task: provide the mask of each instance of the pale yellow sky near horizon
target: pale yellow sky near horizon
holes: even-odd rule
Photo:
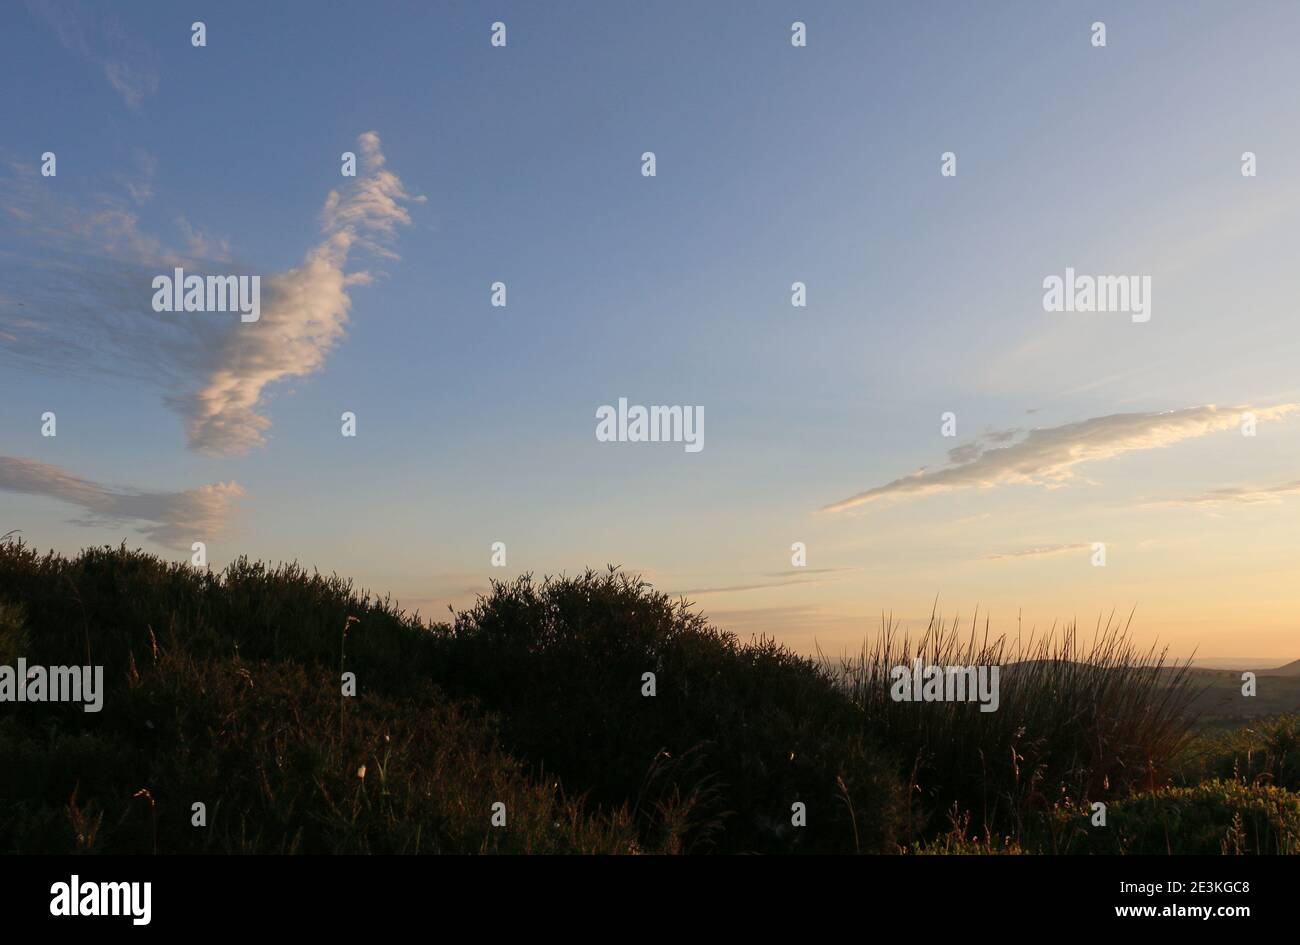
[[[1123,622],[1132,610],[1131,636],[1139,646],[1168,645],[1171,657],[1285,663],[1300,657],[1300,583],[1296,557],[1298,493],[1264,490],[1294,483],[1300,422],[1288,417],[1258,426],[1255,437],[1243,437],[1235,426],[1078,465],[1070,476],[1049,486],[1025,482],[980,486],[885,502],[859,513],[811,514],[787,534],[807,545],[807,566],[791,567],[787,536],[736,535],[738,548],[765,543],[764,554],[744,555],[745,569],[727,572],[656,566],[648,557],[624,569],[641,573],[660,590],[689,598],[719,626],[745,636],[767,633],[801,653],[853,653],[879,632],[883,614],[889,613],[910,632],[923,633],[933,604],[946,619],[969,621],[976,608],[994,635],[1024,633],[1074,621],[1086,633],[1112,613]],[[449,602],[470,603],[475,574],[467,571],[455,596],[406,599],[436,620]],[[1250,467],[1259,492],[1221,497],[1212,491],[1237,480],[1236,465]],[[1093,542],[1105,542],[1105,565],[1095,566]],[[477,578],[484,589],[493,570],[485,567]]]

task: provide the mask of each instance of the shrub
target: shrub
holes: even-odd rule
[[[457,617],[441,680],[452,692],[475,697],[503,717],[503,733],[513,750],[609,806],[629,802],[649,836],[666,830],[683,849],[734,851],[893,851],[903,803],[896,776],[863,733],[852,704],[815,664],[766,639],[747,644],[708,625],[686,602],[652,591],[645,582],[612,569],[578,576],[498,583],[472,608]],[[791,827],[791,806],[798,801],[807,805],[807,827]],[[642,696],[644,673],[655,673],[656,696]]]
[[[498,749],[492,722],[471,717],[427,687],[416,699],[393,700],[372,696],[343,700],[335,674],[290,663],[194,660],[181,653],[161,653],[157,665],[146,666],[107,711],[77,730],[61,721],[25,727],[17,715],[3,719],[0,734],[0,849],[11,852],[196,853],[329,853],[632,852],[639,849],[627,813],[591,816],[551,785],[529,778],[522,765]],[[505,803],[506,827],[491,826],[492,803]],[[206,805],[206,827],[192,824],[194,802]]]
[[[817,666],[766,640],[744,645],[678,603],[617,572],[497,586],[451,626],[429,625],[337,577],[239,559],[218,575],[121,547],[89,549],[74,558],[38,554],[18,541],[0,543],[0,586],[10,604],[0,610],[0,645],[39,664],[105,666],[105,711],[86,715],[79,706],[33,704],[16,708],[0,731],[0,847],[25,850],[230,851],[622,850],[671,851],[894,851],[902,804],[898,778],[858,723],[856,708]],[[507,802],[510,830],[487,830],[485,798]],[[212,825],[200,831],[189,825],[189,804],[207,803]],[[339,673],[355,672],[359,697],[344,703],[339,695]],[[658,695],[641,697],[644,672],[657,673]],[[790,826],[795,801],[807,806],[807,828]]]
[[[554,782],[530,777],[521,763],[500,750],[493,721],[448,702],[430,686],[428,671],[440,641],[421,621],[353,589],[350,582],[287,565],[271,568],[240,559],[219,575],[122,548],[89,549],[72,559],[34,551],[17,541],[0,543],[0,588],[23,607],[0,604],[0,655],[46,665],[105,665],[105,709],[96,715],[63,703],[9,706],[0,730],[0,849],[58,852],[74,849],[125,852],[212,850],[274,852],[549,850],[622,851],[640,848],[626,811],[586,812]],[[338,675],[343,668],[357,673],[358,695],[343,706]],[[507,803],[508,830],[489,828],[489,798]],[[190,803],[207,803],[211,825],[203,831],[190,826]]]
[[[346,657],[347,669],[357,672],[360,688],[396,697],[417,688],[428,673],[436,643],[421,620],[398,610],[389,599],[377,599],[341,578],[310,573],[293,563],[273,567],[239,558],[219,574],[121,547],[90,548],[71,559],[52,553],[41,556],[20,541],[0,543],[0,586],[7,597],[23,604],[29,630],[29,661],[50,665],[104,664],[106,677],[115,685],[153,648],[181,649],[195,657],[229,657],[238,654],[247,659],[287,660],[338,669]]]
[[[0,665],[13,665],[20,656],[26,656],[30,651],[30,641],[25,628],[21,607],[0,600]]]
[[[1175,776],[1178,783],[1191,784],[1210,778],[1241,780],[1251,783],[1270,784],[1293,791],[1300,791],[1300,716],[1288,715],[1270,719],[1261,719],[1248,726],[1226,731],[1204,733],[1195,738],[1180,757]]]
[[[1058,831],[1055,849],[1060,852],[1111,854],[1300,854],[1300,795],[1273,786],[1244,784],[1237,781],[1212,780],[1188,787],[1169,787],[1108,803],[1105,827],[1091,827],[1090,815],[1062,809],[1055,816]]]
[[[1033,829],[1042,811],[1066,799],[1111,799],[1160,782],[1188,735],[1187,707],[1193,697],[1185,666],[1165,667],[1163,653],[1137,651],[1128,641],[1127,626],[1108,622],[1086,647],[1073,628],[1014,647],[1005,637],[990,638],[987,623],[980,637],[973,621],[968,635],[934,615],[920,639],[908,639],[889,621],[876,642],[855,659],[841,661],[839,676],[862,711],[864,726],[905,756],[913,789],[921,801],[923,821],[914,828],[919,835],[933,838],[943,832],[942,816],[953,809],[972,815],[979,836],[1020,836]],[[910,665],[919,656],[924,666],[1000,666],[999,707],[985,714],[976,702],[895,702],[890,693],[892,667]]]

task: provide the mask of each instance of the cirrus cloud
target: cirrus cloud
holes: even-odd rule
[[[230,515],[232,501],[245,493],[236,482],[219,482],[180,492],[155,492],[109,487],[78,476],[58,466],[26,458],[0,456],[0,491],[49,497],[79,508],[80,514],[72,520],[75,524],[93,527],[133,522],[136,531],[161,544],[173,548],[188,549],[194,540],[207,540],[223,532]]]
[[[1046,557],[1060,555],[1078,551],[1091,550],[1091,545],[1084,543],[1072,543],[1070,544],[1058,544],[1032,547],[991,554],[986,556],[986,560],[995,560],[1018,559],[1037,557]]]
[[[194,393],[169,399],[186,417],[189,446],[211,454],[242,453],[265,442],[269,419],[259,409],[269,384],[317,372],[345,332],[351,303],[349,287],[372,281],[369,271],[345,272],[352,249],[359,247],[389,259],[398,258],[388,245],[398,225],[412,222],[404,204],[426,199],[409,195],[397,175],[386,169],[379,135],[372,131],[358,137],[363,172],[345,191],[330,191],[321,216],[325,239],[310,250],[301,266],[267,279],[267,300],[259,322],[235,327],[223,338],[205,384]]]
[[[1006,446],[993,446],[984,439],[950,451],[950,465],[933,471],[924,469],[822,507],[821,512],[840,512],[878,502],[978,487],[985,488],[1018,483],[1057,485],[1073,477],[1076,465],[1109,459],[1133,451],[1161,448],[1216,432],[1237,428],[1248,412],[1259,422],[1281,419],[1300,409],[1300,404],[1288,403],[1267,407],[1206,405],[1170,411],[1115,414],[1058,426],[1030,430],[1023,439]]]
[[[1300,494],[1300,479],[1267,487],[1245,486],[1225,487],[1206,491],[1197,495],[1184,498],[1164,500],[1147,503],[1151,506],[1214,506],[1228,504],[1270,504],[1280,502],[1283,496]]]
[[[153,377],[163,390],[163,401],[182,415],[189,447],[211,455],[241,454],[265,443],[270,424],[265,401],[276,383],[318,372],[346,333],[354,287],[373,283],[374,273],[351,266],[359,251],[388,260],[399,258],[391,247],[398,227],[412,223],[407,207],[426,198],[409,194],[399,177],[387,168],[379,134],[369,130],[358,137],[359,175],[327,194],[319,219],[321,235],[296,268],[264,275],[246,262],[235,264],[229,241],[196,227],[183,215],[175,218],[188,250],[173,249],[141,228],[136,211],[122,198],[100,195],[91,206],[78,206],[47,193],[30,167],[13,163],[7,196],[0,200],[0,210],[16,222],[15,245],[40,251],[0,253],[0,355],[57,374],[93,372],[135,379]],[[190,273],[215,272],[262,275],[261,320],[247,324],[219,317],[182,318],[152,311],[152,277],[179,267]]]

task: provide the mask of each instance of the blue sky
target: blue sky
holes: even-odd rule
[[[498,577],[619,563],[697,601],[725,627],[773,634],[800,650],[855,648],[886,611],[918,621],[938,594],[944,612],[986,611],[1001,629],[1139,607],[1138,631],[1205,655],[1295,658],[1297,462],[1300,438],[1295,249],[1300,8],[1290,3],[617,4],[371,4],[323,10],[308,4],[11,4],[0,15],[0,458],[0,528],[61,551],[122,540],[183,560],[196,521],[217,567],[239,553],[336,570],[436,617]],[[197,449],[175,400],[209,388],[226,325],[205,314],[154,315],[144,286],[173,259],[315,287],[303,259],[329,239],[321,215],[331,190],[349,199],[338,156],[370,132],[405,197],[339,268],[371,280],[346,287],[347,317],[312,369],[265,384],[254,410],[268,421],[264,443],[244,452]],[[1042,279],[1065,270],[1152,276],[1152,320],[1042,310]],[[616,401],[703,406],[707,447],[596,442],[593,412]],[[993,448],[1028,442],[945,490],[818,512],[849,497],[952,464],[953,447]],[[1235,432],[1240,407],[1266,412],[1255,438]],[[238,493],[165,499],[217,483],[238,483]],[[142,501],[85,499],[86,482]],[[508,567],[489,567],[491,542],[507,543]],[[339,436],[343,410],[357,412],[358,437]],[[42,152],[57,153],[57,178],[37,174]],[[808,568],[791,567],[791,542],[808,544]],[[58,437],[40,436],[43,411],[58,413]],[[807,308],[789,305],[794,280],[808,284]],[[807,23],[808,47],[790,46],[793,20]],[[489,45],[492,21],[507,23],[508,46]],[[1242,151],[1258,154],[1258,177],[1241,176]],[[206,22],[207,48],[190,46],[192,21]],[[942,152],[957,153],[957,177],[939,175]],[[508,284],[508,306],[488,304],[495,280]],[[1087,547],[1107,542],[1107,567],[1093,567]],[[957,414],[957,438],[939,435],[943,412]],[[1092,22],[1106,22],[1107,46],[1090,44]],[[640,175],[645,150],[656,152],[657,177]],[[130,516],[157,508],[164,530]]]

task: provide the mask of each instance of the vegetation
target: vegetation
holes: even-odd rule
[[[1200,733],[1190,741],[1180,756],[1175,774],[1177,783],[1189,785],[1208,779],[1229,779],[1253,784],[1271,785],[1293,791],[1300,791],[1300,715],[1289,714],[1273,718],[1259,719],[1244,727]]]
[[[1164,652],[1139,652],[1128,642],[1128,627],[1108,620],[1085,646],[1074,626],[1020,645],[972,627],[963,635],[956,621],[946,624],[936,613],[920,639],[908,639],[889,621],[875,643],[854,659],[841,661],[837,671],[862,714],[862,724],[900,754],[924,819],[912,827],[926,837],[952,822],[954,807],[968,816],[978,836],[1025,835],[1055,806],[1113,798],[1160,785],[1189,736],[1187,708],[1195,693],[1184,666],[1168,671]],[[894,700],[889,687],[892,667],[910,667],[918,657],[924,666],[1002,666],[997,711],[983,712],[977,702],[919,702]]]
[[[1211,780],[1187,787],[1166,787],[1108,804],[1106,829],[1092,827],[1089,813],[1058,812],[1060,852],[1143,854],[1300,854],[1300,795],[1272,786],[1250,785],[1237,781]]]
[[[0,665],[103,665],[104,711],[89,714],[77,703],[0,703],[0,849],[7,852],[518,853],[834,852],[956,854],[1059,852],[1295,852],[1299,834],[1294,718],[1237,733],[1193,737],[1187,709],[1194,689],[1182,667],[1166,667],[1163,654],[1133,652],[1125,626],[1107,624],[1086,647],[1072,629],[1021,647],[935,619],[920,640],[908,640],[891,624],[859,658],[832,667],[761,638],[746,643],[618,569],[498,584],[448,624],[429,624],[335,576],[239,560],[217,574],[122,548],[89,549],[72,559],[0,540]],[[929,665],[1001,665],[1000,706],[985,714],[972,702],[896,702],[889,696],[888,670],[919,656]],[[1091,826],[1090,804],[1107,802],[1108,827]]]

